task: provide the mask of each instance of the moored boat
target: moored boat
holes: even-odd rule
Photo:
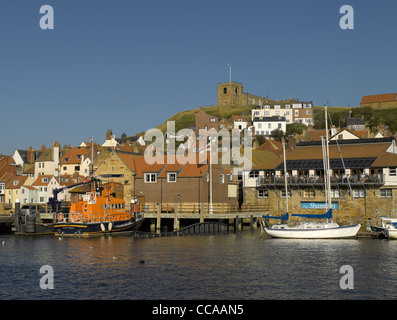
[[[55,234],[66,236],[84,236],[108,234],[131,232],[136,231],[140,226],[144,220],[140,215],[139,205],[133,201],[128,208],[123,199],[116,198],[111,186],[103,189],[101,181],[97,179],[93,179],[88,192],[76,203],[72,203],[69,214],[57,213],[57,222],[53,225]]]
[[[289,221],[288,206],[287,165],[286,166],[285,145],[283,141],[284,171],[286,202],[287,213],[278,219],[284,220],[286,223],[277,224],[270,227],[267,222],[270,218],[274,219],[278,217],[263,216],[266,220],[262,222],[263,230],[270,236],[276,238],[305,239],[328,239],[351,238],[356,236],[361,226],[361,224],[342,226],[332,221],[331,185],[330,176],[330,171],[328,139],[327,112],[326,106],[325,109],[326,137],[322,139],[323,143],[323,154],[325,181],[325,194],[326,206],[328,210],[325,214],[292,214],[291,216],[307,219],[321,219],[321,221],[317,222],[308,221],[304,220],[293,226]]]

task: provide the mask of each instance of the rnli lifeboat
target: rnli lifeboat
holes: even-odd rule
[[[131,232],[136,231],[144,220],[140,215],[140,210],[139,206],[133,199],[130,205],[126,206],[124,200],[116,198],[111,185],[105,188],[99,183],[99,186],[91,187],[89,192],[86,192],[78,202],[71,204],[70,210],[69,214],[57,213],[57,221],[54,225],[55,234],[69,236],[78,236],[95,235]],[[96,184],[101,180],[95,180]]]

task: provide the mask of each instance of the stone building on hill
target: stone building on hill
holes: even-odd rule
[[[369,95],[363,96],[360,104],[360,107],[366,107],[368,106],[374,108],[392,108],[397,107],[397,93],[389,93],[391,94],[387,94]]]

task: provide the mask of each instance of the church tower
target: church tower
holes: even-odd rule
[[[218,106],[229,105],[243,105],[245,101],[244,102],[243,96],[244,98],[243,89],[243,85],[244,84],[231,81],[231,82],[222,83],[218,83],[217,98],[218,102]]]

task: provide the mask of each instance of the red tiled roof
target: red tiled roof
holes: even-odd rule
[[[375,103],[386,102],[390,102],[397,101],[397,93],[392,93],[388,94],[384,94],[372,95],[363,96],[362,101],[361,99],[361,104]]]
[[[27,180],[28,176],[13,176],[8,182],[6,186],[4,187],[7,189],[19,189],[25,182]],[[17,184],[14,184],[14,182],[17,182]]]
[[[81,164],[83,157],[86,158],[88,157],[91,151],[91,149],[83,148],[75,148],[68,150],[64,156],[62,158],[60,162],[61,165],[70,164]],[[80,156],[80,159],[77,157]]]
[[[32,185],[33,186],[47,186],[51,180],[53,176],[51,175],[39,175],[38,177]],[[49,182],[42,182],[42,178],[49,178],[48,181]]]

